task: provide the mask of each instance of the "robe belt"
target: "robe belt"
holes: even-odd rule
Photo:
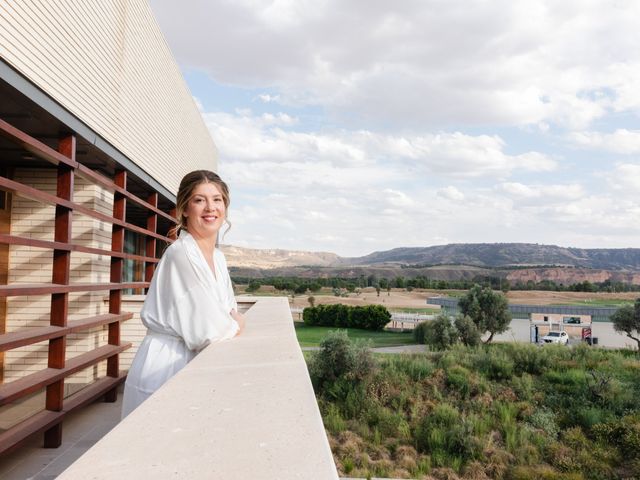
[[[149,336],[162,337],[168,338],[167,337],[176,341],[184,343],[184,341],[182,337],[165,332],[161,332],[149,329],[147,329],[147,335]]]

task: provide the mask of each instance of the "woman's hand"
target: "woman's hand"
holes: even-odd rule
[[[238,312],[234,309],[230,312],[231,317],[236,321],[239,327],[239,328],[235,336],[236,336],[240,335],[243,331],[245,326],[245,319],[244,315]]]

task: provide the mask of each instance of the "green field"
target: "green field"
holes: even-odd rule
[[[412,332],[365,331],[364,329],[345,329],[348,335],[351,340],[360,340],[370,341],[372,347],[384,347],[404,345],[415,344]],[[305,347],[316,347],[326,337],[329,331],[338,329],[330,327],[307,326],[299,322],[294,322],[296,333],[300,346]]]

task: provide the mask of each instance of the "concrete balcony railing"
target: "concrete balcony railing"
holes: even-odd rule
[[[337,473],[303,356],[296,339],[288,303],[285,298],[238,298],[239,302],[256,302],[246,311],[247,325],[244,333],[231,341],[210,345],[188,365],[58,477],[62,479],[164,478],[215,479],[338,479]]]

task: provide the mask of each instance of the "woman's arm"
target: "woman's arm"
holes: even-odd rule
[[[240,335],[244,329],[245,325],[245,319],[244,315],[238,312],[234,309],[232,309],[230,313],[231,317],[238,323],[239,328],[237,334],[236,332],[236,336]]]

